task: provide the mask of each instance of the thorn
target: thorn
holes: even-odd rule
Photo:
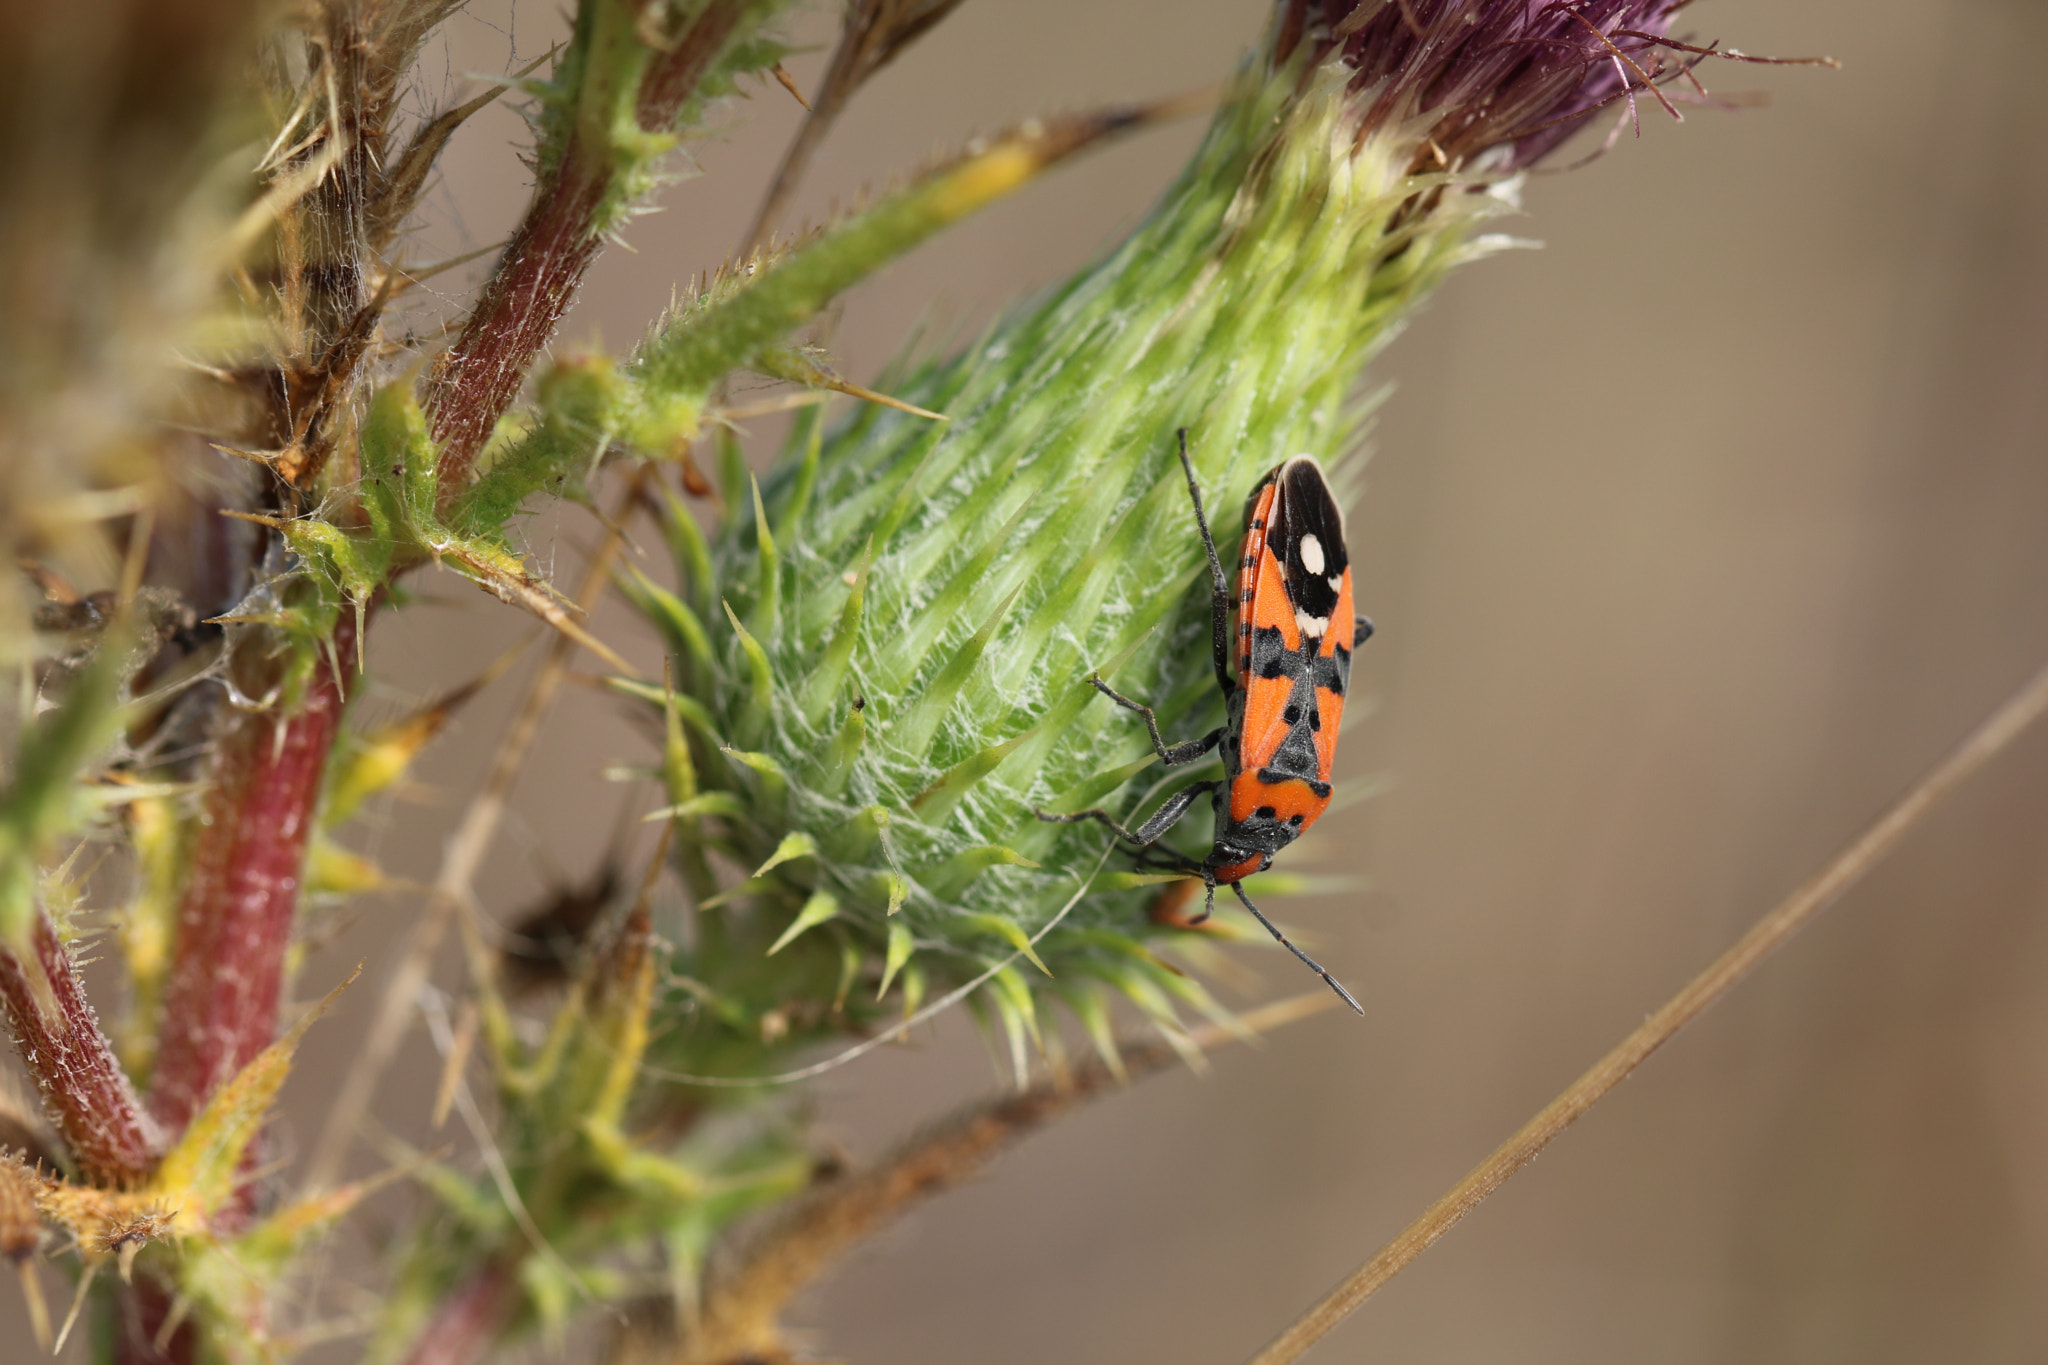
[[[291,452],[291,448],[273,451],[251,451],[215,442],[208,444],[218,452],[274,469],[278,468]],[[232,516],[245,515],[223,509],[224,514]],[[252,515],[246,519],[256,520]]]
[[[814,112],[811,105],[805,99],[793,78],[779,61],[771,69],[771,73],[807,113]]]
[[[474,250],[414,268],[395,265],[383,266],[384,276],[397,282],[390,291],[393,296],[430,279],[437,275],[501,250],[510,242],[508,238]],[[216,449],[228,449],[217,445]]]
[[[230,518],[258,524],[274,530],[283,530],[288,523],[285,519],[264,514],[252,513],[223,508],[219,510],[221,515]],[[228,618],[212,618],[212,620],[220,620]]]
[[[101,1263],[95,1260],[87,1262],[79,1280],[71,1305],[52,1349],[53,1355],[62,1351],[70,1333],[76,1323]]]
[[[46,1354],[54,1354],[54,1349],[47,1305],[39,1278],[36,1273],[34,1256],[25,1256],[18,1262],[17,1267],[27,1311],[31,1321],[32,1332],[39,1348]]]
[[[923,408],[892,396],[883,394],[838,377],[827,370],[829,377],[826,386],[838,392],[912,415],[935,421],[950,421],[946,415]]]

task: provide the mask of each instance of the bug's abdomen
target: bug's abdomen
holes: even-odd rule
[[[1229,783],[1227,803],[1221,811],[1215,850],[1211,855],[1219,883],[1234,883],[1270,865],[1273,855],[1286,847],[1327,809],[1331,794],[1329,785],[1311,778],[1282,775],[1270,769],[1254,769],[1236,773]]]

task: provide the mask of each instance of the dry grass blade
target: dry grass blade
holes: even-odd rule
[[[840,40],[815,97],[806,105],[807,115],[789,145],[739,254],[743,259],[765,246],[808,164],[854,93],[872,76],[952,12],[961,0],[857,0],[847,7]]]
[[[970,1105],[928,1129],[873,1168],[828,1185],[750,1248],[740,1265],[711,1286],[700,1313],[681,1342],[655,1332],[622,1335],[612,1354],[616,1365],[721,1365],[737,1360],[781,1358],[777,1319],[786,1304],[841,1256],[919,1201],[974,1175],[1011,1143],[1099,1096],[1122,1089],[1130,1079],[1151,1075],[1182,1060],[1180,1049],[1159,1038],[1122,1044],[1123,1076],[1100,1057],[1046,1077],[1024,1089]],[[1242,1031],[1211,1024],[1193,1031],[1183,1044],[1205,1052],[1250,1035],[1263,1034],[1334,1007],[1335,998],[1319,990],[1248,1012],[1237,1021]]]
[[[1373,1257],[1252,1358],[1251,1365],[1287,1365],[1307,1351],[1625,1079],[1633,1071],[1874,867],[1937,803],[1972,776],[2048,710],[2048,666],[2025,683],[1936,766],[1823,869],[1762,918],[1729,949],[1649,1017]]]

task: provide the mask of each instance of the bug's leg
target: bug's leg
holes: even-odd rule
[[[1204,868],[1205,898],[1204,907],[1200,914],[1189,918],[1187,922],[1189,927],[1199,926],[1207,922],[1213,915],[1214,900],[1216,883],[1212,872]]]
[[[1187,481],[1202,541],[1210,564],[1212,579],[1212,648],[1213,664],[1220,687],[1227,697],[1236,687],[1231,671],[1228,619],[1231,603],[1230,587],[1222,566],[1220,556],[1207,522],[1200,491],[1188,452],[1186,428],[1178,431],[1179,455]]]
[[[1276,939],[1300,960],[1313,970],[1356,1012],[1363,1015],[1364,1011],[1350,992],[1325,969],[1289,940],[1256,906],[1245,893],[1241,885],[1232,882],[1232,889],[1243,904]]]
[[[1166,766],[1184,765],[1200,757],[1218,744],[1224,732],[1221,727],[1198,739],[1171,746],[1165,743],[1157,726],[1155,715],[1150,708],[1122,695],[1111,688],[1096,674],[1089,680],[1101,692],[1119,705],[1142,716],[1146,724],[1156,752]]]
[[[1165,872],[1181,873],[1196,878],[1202,878],[1207,874],[1201,861],[1169,848],[1161,848],[1156,845],[1135,850],[1132,857],[1138,866]]]
[[[1376,628],[1372,620],[1368,617],[1360,615],[1355,618],[1352,648],[1356,649],[1372,637]]]
[[[1034,812],[1040,820],[1059,823],[1075,823],[1094,821],[1110,829],[1120,838],[1141,848],[1151,845],[1183,817],[1194,802],[1222,785],[1220,781],[1197,782],[1170,797],[1155,814],[1135,831],[1127,830],[1106,811],[1094,809],[1068,814],[1059,814],[1038,810]]]
[[[1034,814],[1039,820],[1051,823],[1081,823],[1093,821],[1109,829],[1121,840],[1135,844],[1141,842],[1134,833],[1125,828],[1108,812],[1099,807],[1068,814],[1049,812],[1041,808],[1034,808]]]

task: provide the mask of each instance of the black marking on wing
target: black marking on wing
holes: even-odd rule
[[[1346,695],[1351,667],[1351,651],[1338,644],[1332,656],[1318,656],[1312,664],[1312,675],[1315,687],[1328,689],[1341,698]]]
[[[1258,627],[1253,634],[1250,655],[1250,675],[1257,678],[1276,679],[1284,676],[1297,678],[1304,669],[1303,654],[1298,651],[1291,651],[1286,648],[1283,634],[1277,626]]]
[[[1328,794],[1327,784],[1321,784],[1320,757],[1313,733],[1320,728],[1320,715],[1315,699],[1317,660],[1306,667],[1292,670],[1294,689],[1283,717],[1290,726],[1281,743],[1257,775],[1262,782],[1272,783],[1294,778],[1307,780],[1319,796]]]
[[[1348,566],[1342,518],[1318,464],[1311,456],[1298,456],[1285,463],[1276,474],[1279,483],[1267,543],[1281,563],[1283,577],[1291,602],[1308,617],[1329,620],[1336,611],[1339,594],[1333,583],[1340,580]],[[1304,551],[1313,537],[1313,547],[1307,554],[1320,563],[1304,563]]]

